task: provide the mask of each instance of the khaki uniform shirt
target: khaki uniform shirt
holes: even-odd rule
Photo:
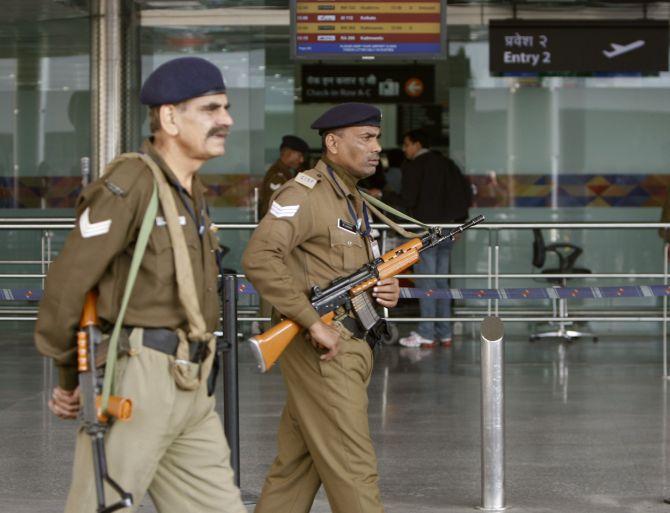
[[[309,299],[311,286],[325,287],[337,277],[348,275],[371,260],[367,241],[358,233],[337,226],[340,219],[349,224],[355,223],[348,209],[346,195],[360,207],[362,201],[355,186],[356,180],[343,170],[333,166],[338,186],[328,172],[326,163],[321,159],[314,169],[301,173],[278,190],[272,198],[270,212],[262,220],[252,236],[244,254],[242,264],[247,276],[259,293],[283,315],[306,328],[319,320],[319,316],[310,303]]]
[[[49,269],[44,294],[40,304],[35,336],[37,348],[44,355],[54,358],[60,369],[60,385],[68,390],[76,387],[76,334],[86,292],[97,286],[99,292],[98,314],[103,324],[112,325],[118,315],[137,236],[153,190],[154,179],[150,169],[139,159],[130,159],[114,163],[102,177],[88,186],[79,197],[76,206],[77,224],[66,240],[64,247]],[[172,244],[160,206],[129,302],[124,322],[126,326],[175,329],[188,327],[187,319],[178,297]],[[199,302],[208,330],[216,330],[220,314],[217,282],[218,270],[217,259],[218,237],[212,232],[204,197],[206,189],[196,174],[193,180],[191,196],[181,187],[176,177],[149,141],[145,141],[141,151],[153,158],[173,186],[172,190],[189,251]]]
[[[285,183],[294,177],[294,172],[279,159],[268,169],[265,175],[261,187],[259,201],[259,220],[263,218],[269,210],[270,200],[273,194]]]

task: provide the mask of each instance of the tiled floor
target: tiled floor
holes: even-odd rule
[[[661,343],[651,338],[632,340],[602,337],[598,344],[587,341],[564,346],[550,341],[531,344],[524,340],[506,340],[506,404],[507,502],[515,512],[670,512],[661,499],[670,493],[667,384],[661,377]],[[478,340],[457,339],[452,349],[420,350],[386,346],[378,356],[370,389],[370,421],[380,465],[382,495],[388,513],[470,512],[480,501],[480,393]],[[0,340],[0,513],[53,513],[61,510],[68,487],[75,423],[57,420],[46,412],[43,393],[49,370],[33,348],[27,328],[25,334],[2,333]],[[258,493],[275,449],[275,436],[284,394],[279,372],[258,375],[245,345],[240,348],[240,376],[242,489]],[[322,493],[311,511],[318,513],[331,511]],[[155,511],[147,499],[140,512]]]

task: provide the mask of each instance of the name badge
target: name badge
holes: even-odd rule
[[[356,226],[352,223],[347,222],[340,218],[338,220],[338,228],[350,233],[357,234],[358,232]]]
[[[373,256],[373,258],[377,259],[381,257],[381,255],[379,245],[377,241],[373,239],[372,239],[370,244]]]

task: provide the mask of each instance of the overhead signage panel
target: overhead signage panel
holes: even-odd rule
[[[435,94],[434,66],[428,65],[417,65],[409,66],[387,65],[364,66],[358,65],[302,65],[301,70],[302,102],[317,102],[336,103],[346,101],[358,101],[374,103],[433,103]]]
[[[653,20],[590,20],[586,21],[564,20],[513,20],[491,20],[489,27],[489,45],[490,71],[496,74],[537,73],[656,73],[668,70],[668,22]]]
[[[364,2],[353,0],[291,0],[292,54],[294,58],[314,60],[345,59],[433,59],[446,57],[446,0],[373,0]]]

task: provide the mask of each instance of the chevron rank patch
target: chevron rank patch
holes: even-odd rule
[[[84,211],[79,220],[79,226],[81,234],[83,238],[89,238],[105,234],[109,232],[112,221],[111,219],[106,220],[94,223],[90,222],[90,207]]]
[[[275,191],[281,187],[281,183],[273,184],[275,183],[270,183],[269,186],[272,191]]]
[[[310,189],[312,189],[318,182],[318,180],[303,173],[299,173],[295,178],[295,182],[305,186],[306,187]]]
[[[293,217],[298,211],[301,205],[290,205],[282,207],[274,200],[270,209],[270,213],[276,217],[280,218],[287,217]]]

